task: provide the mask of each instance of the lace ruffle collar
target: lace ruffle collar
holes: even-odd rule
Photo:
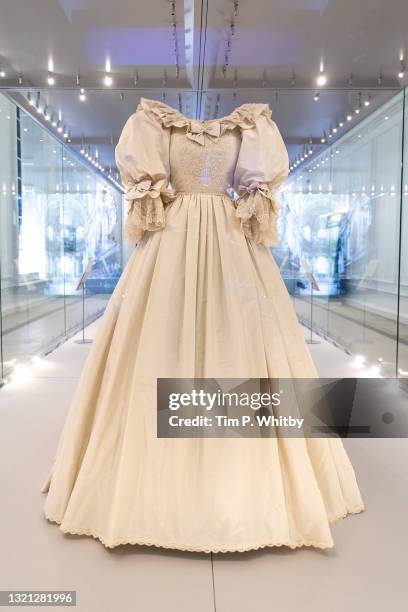
[[[242,129],[249,129],[255,126],[257,119],[262,116],[269,118],[272,116],[272,111],[268,104],[262,103],[246,103],[239,106],[227,116],[221,118],[206,120],[197,120],[188,118],[172,107],[164,103],[159,101],[141,97],[137,110],[142,110],[151,117],[157,120],[165,127],[186,127],[188,133],[198,133],[207,132],[215,127],[219,135],[228,129],[233,129],[238,126]]]

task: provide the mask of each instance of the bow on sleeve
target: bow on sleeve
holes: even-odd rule
[[[164,205],[173,199],[173,195],[168,191],[169,171],[169,131],[165,129],[146,115],[143,110],[137,110],[127,121],[123,129],[115,150],[116,163],[120,172],[123,185],[125,189],[125,199],[130,203],[124,229],[124,236],[126,240],[132,243],[138,242],[146,231],[154,231],[162,229],[165,224],[165,216]]]
[[[267,246],[274,246],[278,241],[277,225],[279,210],[281,206],[277,195],[277,191],[288,175],[289,169],[288,153],[281,135],[274,121],[267,115],[263,115],[257,118],[254,127],[242,131],[242,138],[241,147],[234,175],[234,187],[239,196],[236,202],[236,216],[240,219],[242,229],[245,235],[257,243]]]

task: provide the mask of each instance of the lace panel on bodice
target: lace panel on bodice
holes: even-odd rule
[[[232,187],[234,174],[241,142],[241,136],[238,128],[226,132],[217,139],[212,140],[210,136],[205,135],[205,145],[201,146],[193,140],[186,138],[185,128],[179,128],[173,127],[170,139],[170,180],[172,188],[176,191],[207,192],[223,192]]]

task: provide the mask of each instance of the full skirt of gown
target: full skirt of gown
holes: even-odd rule
[[[332,548],[331,522],[364,509],[354,471],[340,438],[156,438],[156,377],[190,377],[241,378],[252,377],[318,377],[291,300],[270,250],[244,237],[232,202],[226,194],[181,194],[166,208],[166,227],[163,231],[147,232],[132,253],[108,303],[87,358],[60,437],[53,464],[42,490],[46,495],[44,511],[48,520],[59,524],[62,532],[95,536],[108,548],[127,543],[193,551],[216,552],[239,551],[275,546]]]

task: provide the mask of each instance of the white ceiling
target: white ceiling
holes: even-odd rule
[[[253,101],[269,102],[293,158],[311,138],[316,142],[359,101],[359,95],[371,92],[372,104],[362,113],[362,117],[393,94],[405,81],[397,78],[401,58],[408,47],[408,3],[404,0],[267,0],[176,0],[174,18],[170,0],[35,0],[0,0],[0,63],[6,74],[0,85],[23,103],[28,91],[41,92],[41,100],[60,113],[70,130],[74,147],[83,141],[98,148],[100,160],[106,165],[113,165],[113,148],[125,120],[134,110],[141,95],[161,99],[188,115],[204,118],[226,115],[238,104]],[[327,75],[329,84],[321,91],[319,102],[314,101],[315,79],[322,65]],[[111,63],[112,89],[103,86],[106,59]],[[57,85],[47,88],[48,65],[51,58]],[[87,102],[79,102],[76,75],[87,92]],[[175,35],[172,23],[176,22]]]

